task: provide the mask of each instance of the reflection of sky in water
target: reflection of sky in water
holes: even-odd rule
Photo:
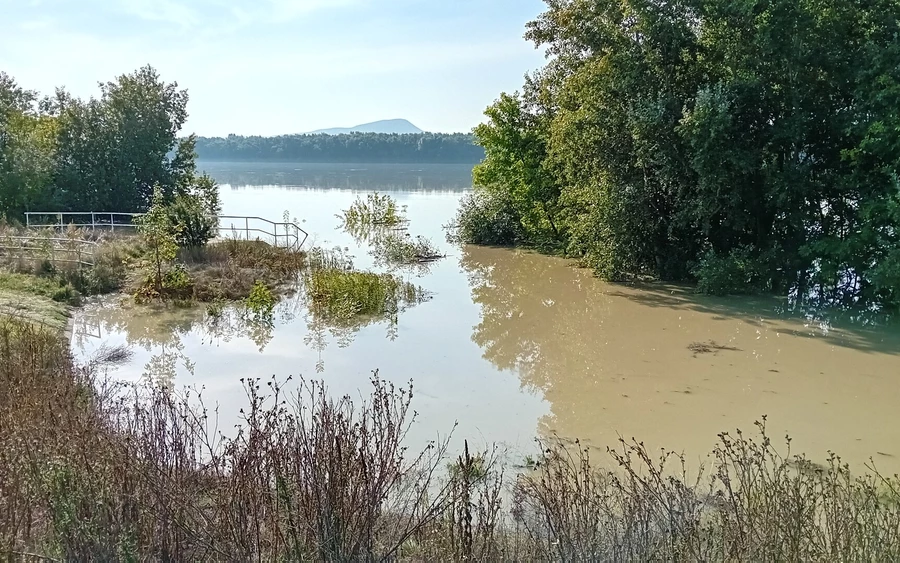
[[[221,426],[229,427],[244,400],[239,378],[299,375],[324,378],[333,394],[349,394],[354,397],[367,392],[372,369],[378,369],[383,377],[401,386],[413,379],[415,398],[412,406],[421,416],[410,437],[418,443],[449,432],[458,421],[457,436],[475,442],[500,442],[523,449],[531,448],[537,419],[549,410],[537,393],[522,390],[514,372],[497,373],[471,338],[472,327],[480,322],[480,307],[472,302],[466,276],[459,266],[459,251],[446,243],[442,226],[452,220],[461,192],[392,192],[399,205],[408,207],[410,234],[427,236],[450,256],[432,266],[426,275],[399,272],[403,277],[433,293],[433,299],[400,313],[394,341],[389,339],[389,323],[380,322],[359,328],[347,344],[325,329],[323,350],[317,348],[305,308],[297,297],[286,300],[277,308],[275,327],[261,354],[258,344],[243,334],[217,338],[201,322],[206,313],[201,309],[151,316],[134,309],[123,313],[114,305],[87,307],[80,316],[77,330],[93,332],[94,338],[74,337],[83,343],[83,355],[88,355],[100,344],[133,344],[134,361],[116,370],[114,376],[131,380],[140,378],[151,359],[164,353],[190,358],[193,374],[179,361],[175,384],[204,385],[206,399],[220,403]],[[335,216],[350,205],[360,193],[342,190],[261,188],[257,187],[236,188],[222,186],[223,213],[280,219],[287,209],[311,235],[308,245],[349,247],[356,266],[365,270],[374,264],[366,249],[356,247],[352,237],[336,228],[340,220]],[[154,338],[168,341],[165,346],[153,342]],[[319,363],[324,364],[324,372],[317,374]],[[122,326],[132,333],[129,340]],[[172,337],[173,328],[181,337]]]
[[[424,276],[404,275],[434,294],[434,298],[400,314],[394,341],[385,322],[362,327],[348,343],[326,332],[322,348],[311,342],[306,311],[297,299],[282,302],[272,335],[261,354],[259,344],[243,334],[221,339],[193,323],[205,314],[200,309],[153,317],[112,307],[88,307],[79,315],[80,326],[100,333],[83,341],[86,353],[102,342],[135,344],[135,361],[115,372],[116,377],[139,378],[149,360],[164,349],[193,360],[193,376],[180,365],[175,383],[205,385],[207,399],[221,404],[222,427],[229,428],[244,400],[239,378],[299,375],[323,378],[334,393],[357,397],[367,391],[371,369],[399,385],[414,380],[416,396],[412,405],[421,417],[412,434],[414,444],[447,432],[459,420],[456,438],[479,442],[500,442],[528,452],[533,435],[557,432],[602,448],[621,436],[642,438],[649,446],[682,449],[693,459],[712,448],[717,432],[751,428],[753,420],[766,413],[774,439],[790,431],[796,447],[821,460],[830,448],[858,466],[874,455],[881,470],[900,471],[900,426],[895,406],[900,399],[900,336],[896,329],[811,322],[801,316],[789,319],[778,314],[782,302],[769,299],[717,299],[696,297],[683,288],[657,285],[640,288],[604,284],[562,260],[499,249],[457,249],[445,243],[442,226],[453,218],[461,192],[396,191],[391,194],[408,209],[410,233],[427,236],[450,255]],[[222,187],[225,213],[280,218],[285,210],[302,221],[317,245],[349,247],[359,268],[373,264],[365,249],[356,249],[351,236],[336,230],[337,214],[361,194],[348,190]],[[693,354],[688,345],[713,341],[733,349]]]

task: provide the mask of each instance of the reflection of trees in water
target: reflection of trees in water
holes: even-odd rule
[[[194,309],[173,307],[140,309],[128,305],[124,302],[104,305],[91,310],[81,321],[83,325],[97,326],[107,333],[118,333],[123,335],[128,346],[137,346],[153,354],[144,367],[143,378],[171,387],[179,367],[183,367],[188,373],[193,373],[194,363],[184,354],[183,337],[192,331],[198,315]],[[96,338],[90,330],[76,331],[76,345],[83,348],[88,337]]]
[[[197,325],[202,330],[201,337],[204,344],[217,345],[230,342],[236,337],[245,337],[253,341],[262,354],[273,338],[276,318],[281,322],[286,324],[292,321],[296,316],[292,303],[282,301],[276,308],[275,315],[271,316],[253,314],[241,305],[230,305],[214,312],[208,312],[202,322]]]
[[[170,389],[174,388],[174,382],[180,365],[190,374],[193,375],[195,365],[184,352],[184,346],[180,340],[173,344],[162,345],[159,352],[153,354],[145,365],[142,376],[149,382],[160,385]]]
[[[401,303],[399,309],[379,316],[358,316],[351,319],[331,318],[315,308],[310,308],[305,293],[301,291],[280,299],[271,318],[255,316],[241,304],[235,303],[218,306],[181,308],[169,307],[137,307],[116,303],[109,303],[84,310],[75,331],[74,346],[81,349],[89,349],[88,340],[95,340],[101,336],[101,331],[109,334],[116,333],[123,336],[128,346],[138,346],[152,354],[144,368],[143,377],[168,385],[174,382],[177,373],[181,368],[193,375],[195,365],[185,353],[183,339],[192,333],[198,336],[203,344],[216,346],[229,343],[237,338],[247,338],[254,342],[262,354],[273,337],[277,326],[288,324],[301,317],[307,322],[307,332],[303,339],[305,344],[319,354],[316,369],[320,374],[325,368],[323,354],[330,345],[335,344],[340,348],[348,348],[362,329],[377,324],[385,324],[386,339],[393,341],[398,337],[398,320],[401,313],[418,303]]]
[[[130,306],[109,304],[92,309],[82,318],[81,323],[87,326],[97,326],[107,333],[117,333],[123,335],[128,346],[138,346],[152,354],[144,368],[143,377],[170,386],[180,367],[193,375],[194,364],[185,353],[183,341],[188,334],[196,331],[204,344],[216,344],[230,341],[236,337],[248,337],[263,351],[272,338],[276,320],[286,324],[296,317],[301,307],[296,299],[285,299],[279,303],[272,318],[256,316],[250,313],[241,304],[204,308],[199,306],[187,308],[168,307],[140,308]],[[84,349],[88,338],[97,338],[93,330],[77,330],[75,340],[76,346]]]
[[[482,348],[484,357],[501,370],[517,370],[524,385],[547,392],[560,378],[584,377],[599,358],[594,339],[584,331],[591,329],[599,334],[605,320],[597,314],[604,310],[605,297],[602,293],[585,290],[584,280],[589,274],[563,265],[557,260],[543,256],[488,248],[464,248],[460,264],[468,274],[474,302],[481,306],[482,321],[473,328],[472,340]]]
[[[128,345],[137,346],[149,351],[154,347],[180,342],[181,338],[192,330],[201,310],[194,308],[162,307],[137,307],[128,305],[124,299],[122,303],[107,303],[84,311],[80,320],[83,330],[76,330],[76,342],[78,346],[83,347],[89,338],[98,337],[89,327],[97,327],[108,333],[118,333],[124,336]]]
[[[344,232],[351,236],[358,247],[369,247],[368,253],[373,257],[375,266],[387,272],[404,274],[421,278],[431,273],[435,260],[426,260],[409,263],[397,263],[390,260],[383,251],[383,246],[391,237],[398,236],[410,237],[408,222],[404,222],[396,226],[387,227],[356,224],[357,225],[342,225]]]
[[[323,314],[316,308],[309,309],[306,316],[307,328],[307,333],[304,338],[304,343],[318,354],[316,366],[316,372],[322,374],[325,370],[325,363],[323,355],[332,341],[340,348],[346,348],[351,345],[360,331],[367,327],[378,324],[385,324],[386,339],[392,342],[399,338],[398,325],[399,315],[409,307],[404,307],[399,311],[380,316],[357,316],[350,319],[338,319]]]
[[[462,249],[461,266],[468,273],[473,301],[481,307],[481,320],[473,329],[472,340],[482,348],[484,358],[500,369],[516,371],[522,385],[541,392],[550,403],[551,414],[540,421],[540,431],[563,429],[591,432],[595,428],[611,428],[631,415],[638,419],[667,403],[664,394],[684,381],[693,381],[695,367],[687,358],[683,364],[664,364],[662,358],[672,358],[682,346],[686,351],[693,337],[676,329],[682,326],[681,312],[692,315],[683,322],[695,333],[707,331],[727,343],[729,334],[752,340],[761,329],[770,333],[755,345],[754,358],[777,358],[783,348],[803,345],[801,340],[776,340],[781,334],[800,339],[814,339],[826,345],[881,354],[900,354],[900,333],[895,326],[868,326],[867,321],[840,315],[841,323],[813,322],[810,311],[786,312],[782,301],[771,298],[711,298],[694,295],[689,288],[657,284],[635,287],[600,283],[588,272],[566,266],[566,262],[543,256],[506,250],[474,247]],[[792,362],[828,362],[814,355],[817,348],[803,346]],[[630,389],[643,394],[640,408],[628,398],[621,393]],[[710,384],[713,388],[733,392],[727,377],[722,384]],[[816,311],[814,319],[830,315],[825,311]],[[756,369],[765,370],[772,366],[759,364]]]

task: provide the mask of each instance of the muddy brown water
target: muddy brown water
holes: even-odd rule
[[[769,434],[777,445],[788,432],[794,449],[822,462],[830,449],[859,470],[871,459],[885,474],[900,471],[900,333],[896,326],[828,322],[781,312],[781,300],[766,298],[708,298],[695,295],[689,288],[656,284],[637,286],[606,284],[566,260],[516,250],[474,247],[456,248],[445,243],[442,226],[451,220],[470,171],[461,166],[337,165],[257,165],[245,164],[205,165],[221,181],[225,213],[280,218],[286,209],[313,234],[313,244],[346,247],[361,268],[374,267],[367,251],[338,229],[336,215],[357,197],[375,189],[390,193],[407,208],[411,233],[430,237],[449,255],[426,272],[407,272],[402,275],[433,293],[433,299],[401,313],[396,326],[381,322],[337,333],[312,321],[300,297],[285,299],[278,307],[275,325],[268,331],[239,325],[211,325],[204,308],[158,310],[130,307],[113,298],[94,303],[78,311],[72,343],[78,357],[87,358],[102,345],[129,344],[135,352],[133,360],[109,375],[130,381],[150,377],[202,388],[205,401],[219,405],[220,428],[233,426],[245,401],[240,378],[297,375],[324,379],[334,394],[364,395],[372,369],[398,384],[413,380],[418,420],[409,438],[416,444],[446,434],[458,423],[454,436],[481,445],[498,443],[520,458],[534,452],[533,438],[557,435],[603,449],[621,437],[636,438],[654,449],[663,447],[685,453],[688,459],[701,463],[722,431],[754,433],[754,421],[767,414]]]

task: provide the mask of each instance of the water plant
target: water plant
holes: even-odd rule
[[[415,265],[429,263],[440,259],[444,257],[433,243],[425,237],[419,236],[413,238],[406,232],[391,231],[376,241],[371,252],[379,263],[393,267]]]
[[[330,267],[312,270],[306,277],[305,286],[314,313],[337,322],[347,322],[358,316],[377,317],[396,314],[408,306],[420,303],[430,298],[425,290],[394,275],[359,271]]]
[[[391,227],[405,222],[404,210],[398,207],[396,201],[388,195],[375,192],[367,195],[365,199],[358,197],[348,209],[343,211],[338,217],[342,220],[344,227],[352,229],[358,227],[366,228],[379,227]]]

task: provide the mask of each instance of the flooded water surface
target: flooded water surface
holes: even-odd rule
[[[458,423],[454,436],[480,444],[500,443],[523,455],[532,451],[534,437],[557,435],[603,448],[622,437],[643,440],[649,447],[681,451],[695,461],[712,449],[719,431],[752,430],[754,421],[767,414],[770,434],[776,442],[789,431],[794,448],[821,462],[832,449],[858,469],[871,458],[882,472],[900,471],[900,333],[895,326],[820,321],[781,312],[781,301],[765,298],[712,299],[694,295],[689,288],[659,285],[631,286],[602,283],[568,261],[518,250],[449,246],[443,232],[470,180],[470,169],[461,166],[383,165],[259,165],[243,163],[202,165],[221,183],[225,215],[255,215],[279,221],[286,212],[312,234],[308,245],[347,248],[358,268],[374,267],[367,249],[339,230],[336,216],[359,196],[376,190],[389,193],[407,210],[410,234],[428,236],[449,256],[426,271],[404,272],[404,277],[431,292],[431,299],[399,314],[395,323],[383,322],[342,330],[317,324],[298,296],[281,301],[273,328],[243,326],[235,314],[213,323],[203,308],[154,310],[107,300],[89,305],[79,312],[73,337],[75,352],[87,358],[102,345],[129,344],[135,353],[133,360],[109,375],[129,381],[151,376],[177,385],[202,387],[205,402],[219,404],[220,428],[234,425],[245,402],[241,378],[298,375],[324,379],[334,393],[365,394],[372,369],[399,385],[413,380],[416,394],[413,406],[420,416],[410,440],[422,441],[446,434]]]

